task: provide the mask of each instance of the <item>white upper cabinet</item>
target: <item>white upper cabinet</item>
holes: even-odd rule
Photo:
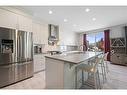
[[[17,14],[11,12],[1,9],[0,10],[0,27],[3,27],[16,29],[17,27]]]
[[[22,15],[17,14],[10,11],[4,10],[5,9],[0,9],[0,27],[3,27],[16,29],[25,31],[30,32],[32,32],[32,19],[24,16]]]
[[[32,32],[32,19],[29,18],[21,15],[18,15],[18,29],[21,30],[29,32]]]
[[[33,37],[33,42],[37,44],[38,44],[40,43],[41,45],[40,41],[41,43],[40,38],[40,32],[39,34],[40,30],[40,25],[38,23],[34,23],[33,21],[32,27]]]
[[[41,42],[44,44],[48,44],[48,25],[46,24],[41,24],[41,36],[40,34],[41,38]]]
[[[41,44],[47,44],[48,42],[48,25],[46,24],[39,23],[36,21],[34,22],[29,16],[25,16],[23,15],[17,14],[13,12],[2,9],[0,9],[0,27],[4,27],[9,28],[16,29],[29,32],[33,32],[33,39],[34,43]]]
[[[44,31],[44,27],[41,23],[40,25],[40,29],[39,33],[40,43],[44,44],[44,35],[45,37]]]
[[[39,44],[47,44],[48,42],[48,26],[45,24],[41,24],[34,22],[33,21],[32,27],[33,35],[33,39],[34,43]]]

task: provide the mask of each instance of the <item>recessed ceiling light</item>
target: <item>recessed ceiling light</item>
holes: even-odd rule
[[[95,19],[97,18],[92,18],[93,21],[97,20]]]
[[[86,8],[85,11],[88,12],[91,10],[88,8]]]
[[[52,14],[54,12],[50,10],[49,9],[49,14]]]
[[[69,20],[65,19],[64,18],[64,22],[67,22]]]
[[[82,30],[84,29],[79,29]]]

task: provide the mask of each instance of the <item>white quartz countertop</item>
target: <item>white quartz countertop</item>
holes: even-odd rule
[[[91,58],[99,55],[103,53],[101,52],[93,52],[88,51],[84,52],[79,52],[69,53],[65,53],[57,55],[48,55],[44,57],[49,58],[51,58],[52,59],[64,61],[76,64],[79,63],[80,63],[87,60]]]

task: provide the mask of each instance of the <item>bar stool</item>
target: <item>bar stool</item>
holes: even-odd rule
[[[102,79],[103,83],[101,83],[101,80],[100,83],[102,86],[107,81],[107,73],[106,73],[106,68],[107,66],[106,66],[107,64],[105,64],[104,60],[105,60],[105,58],[107,56],[107,54],[102,54],[98,56],[98,62],[99,64],[98,64],[98,71],[99,71],[99,75],[102,75],[100,76],[100,79]],[[90,62],[90,63],[93,63],[95,61],[94,59],[93,60],[91,60],[92,62]],[[102,78],[101,77],[102,76]],[[89,62],[88,62],[89,63]]]
[[[99,62],[99,59],[97,57],[93,60],[88,61],[93,63],[86,64],[82,64],[76,67],[76,89],[77,87],[77,81],[78,83],[77,78],[77,74],[80,69],[82,72],[82,79],[81,77],[82,81],[82,87],[81,88],[84,86],[88,86],[93,88],[96,89],[101,89],[100,81],[99,72],[97,67]],[[86,77],[88,77],[86,81],[84,81],[84,72],[87,72],[88,74],[88,76]]]
[[[104,54],[104,62],[106,66],[106,72],[108,73],[109,72],[108,63],[109,61],[107,59],[109,52],[108,52]]]
[[[98,57],[99,61],[98,67],[99,71],[99,74],[102,75],[103,83],[103,85],[106,81],[107,80],[106,75],[106,67],[104,62],[104,58],[105,56],[106,55],[102,54]]]
[[[108,52],[104,54],[102,54],[99,58],[99,63],[98,67],[100,67],[101,71],[102,72],[98,72],[102,75],[103,79],[103,83],[105,83],[107,79],[108,67],[108,66],[106,59],[107,61],[107,55],[110,53]]]

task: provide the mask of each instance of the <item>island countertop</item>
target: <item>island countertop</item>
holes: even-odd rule
[[[99,55],[103,53],[102,52],[98,52],[84,51],[86,52],[82,52],[68,53],[70,54],[66,53],[65,53],[57,55],[48,55],[44,57],[49,58],[62,61],[73,63],[75,64],[80,63],[86,60],[88,60],[88,59]]]

